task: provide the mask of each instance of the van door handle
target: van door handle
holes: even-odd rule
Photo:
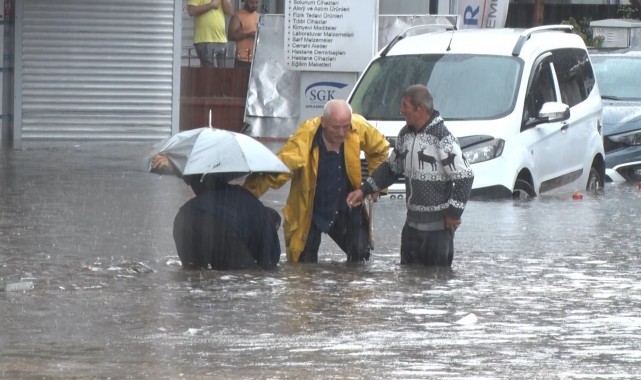
[[[569,127],[569,123],[566,122],[562,123],[561,129],[560,127],[561,132],[566,132]]]

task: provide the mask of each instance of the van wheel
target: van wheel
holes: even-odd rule
[[[595,167],[591,167],[587,183],[586,190],[590,192],[595,192],[597,191],[602,190],[601,184],[603,183],[603,180],[597,169]]]
[[[517,179],[515,182],[514,189],[511,197],[515,200],[522,201],[535,197],[535,193],[533,188],[531,184],[525,180]]]

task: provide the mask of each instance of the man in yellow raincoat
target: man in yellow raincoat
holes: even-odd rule
[[[272,174],[254,173],[246,179],[244,186],[259,198],[270,188],[278,189],[291,179],[290,191],[284,211],[284,233],[288,262],[317,262],[322,232],[328,234],[347,255],[347,261],[368,261],[370,254],[368,225],[361,206],[353,207],[347,204],[347,193],[360,187],[362,182],[360,152],[364,152],[370,173],[388,158],[389,145],[384,136],[361,116],[353,114],[350,105],[344,100],[333,99],[327,102],[321,116],[304,121],[276,155],[290,168],[291,174]]]

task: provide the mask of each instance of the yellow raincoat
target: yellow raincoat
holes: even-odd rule
[[[307,235],[311,226],[318,171],[319,150],[318,146],[313,146],[314,137],[320,125],[320,116],[303,122],[296,131],[280,150],[277,155],[291,171],[291,174],[263,174],[257,173],[250,175],[243,186],[259,198],[270,188],[277,189],[291,179],[290,192],[283,212],[284,216],[283,228],[288,261],[297,263],[305,246]],[[346,136],[344,147],[345,166],[349,182],[354,189],[360,188],[362,182],[360,152],[364,151],[370,174],[388,157],[389,144],[383,135],[361,116],[354,114],[352,118],[351,129]]]

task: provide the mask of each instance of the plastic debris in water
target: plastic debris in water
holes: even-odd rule
[[[456,323],[460,325],[470,325],[475,324],[478,322],[478,318],[477,317],[474,313],[471,313],[455,322]]]
[[[134,272],[139,273],[152,273],[155,271],[154,270],[145,264],[141,262],[136,262],[131,268]]]
[[[35,287],[34,286],[33,282],[29,281],[23,281],[25,282],[11,283],[8,284],[2,289],[6,292],[19,292],[31,290]]]

